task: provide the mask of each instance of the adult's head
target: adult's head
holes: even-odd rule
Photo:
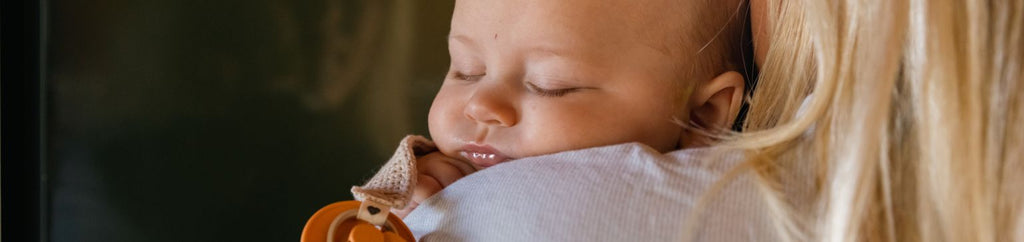
[[[802,180],[815,188],[813,207],[787,207],[788,196],[766,196],[779,218],[784,238],[838,241],[997,241],[1024,240],[1024,144],[1024,73],[1024,1],[1018,0],[868,0],[750,0],[757,60],[762,70],[746,125],[748,131],[725,145],[752,151],[751,165],[765,181],[786,181],[780,176],[801,168],[812,167],[815,175]]]

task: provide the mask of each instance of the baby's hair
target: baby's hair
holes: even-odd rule
[[[746,59],[752,59],[750,41],[746,2],[737,0],[730,1],[704,0],[698,0],[683,7],[696,8],[696,11],[689,11],[697,14],[690,18],[690,22],[682,23],[691,27],[679,41],[683,43],[683,50],[687,52],[681,56],[684,58],[693,58],[688,62],[693,64],[685,74],[697,80],[708,80],[727,71],[736,71],[746,74]]]

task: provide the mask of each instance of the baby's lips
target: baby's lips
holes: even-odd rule
[[[492,147],[485,145],[469,144],[462,147],[458,154],[477,166],[482,168],[486,168],[508,160],[509,158]]]

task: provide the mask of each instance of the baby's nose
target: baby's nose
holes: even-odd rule
[[[518,115],[511,98],[513,92],[502,86],[495,86],[481,85],[472,96],[465,107],[464,113],[467,118],[471,120],[489,125],[496,125],[506,127],[511,127],[517,123]]]

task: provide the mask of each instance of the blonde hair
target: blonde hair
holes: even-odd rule
[[[780,241],[1024,241],[1024,96],[1024,85],[1021,81],[1024,57],[1024,0],[769,0],[770,43],[745,126],[745,132],[728,138],[717,147],[747,151],[749,160],[735,172],[752,171],[774,218]],[[793,187],[809,185],[809,199],[803,200],[791,192]],[[809,169],[802,179],[786,178]]]

